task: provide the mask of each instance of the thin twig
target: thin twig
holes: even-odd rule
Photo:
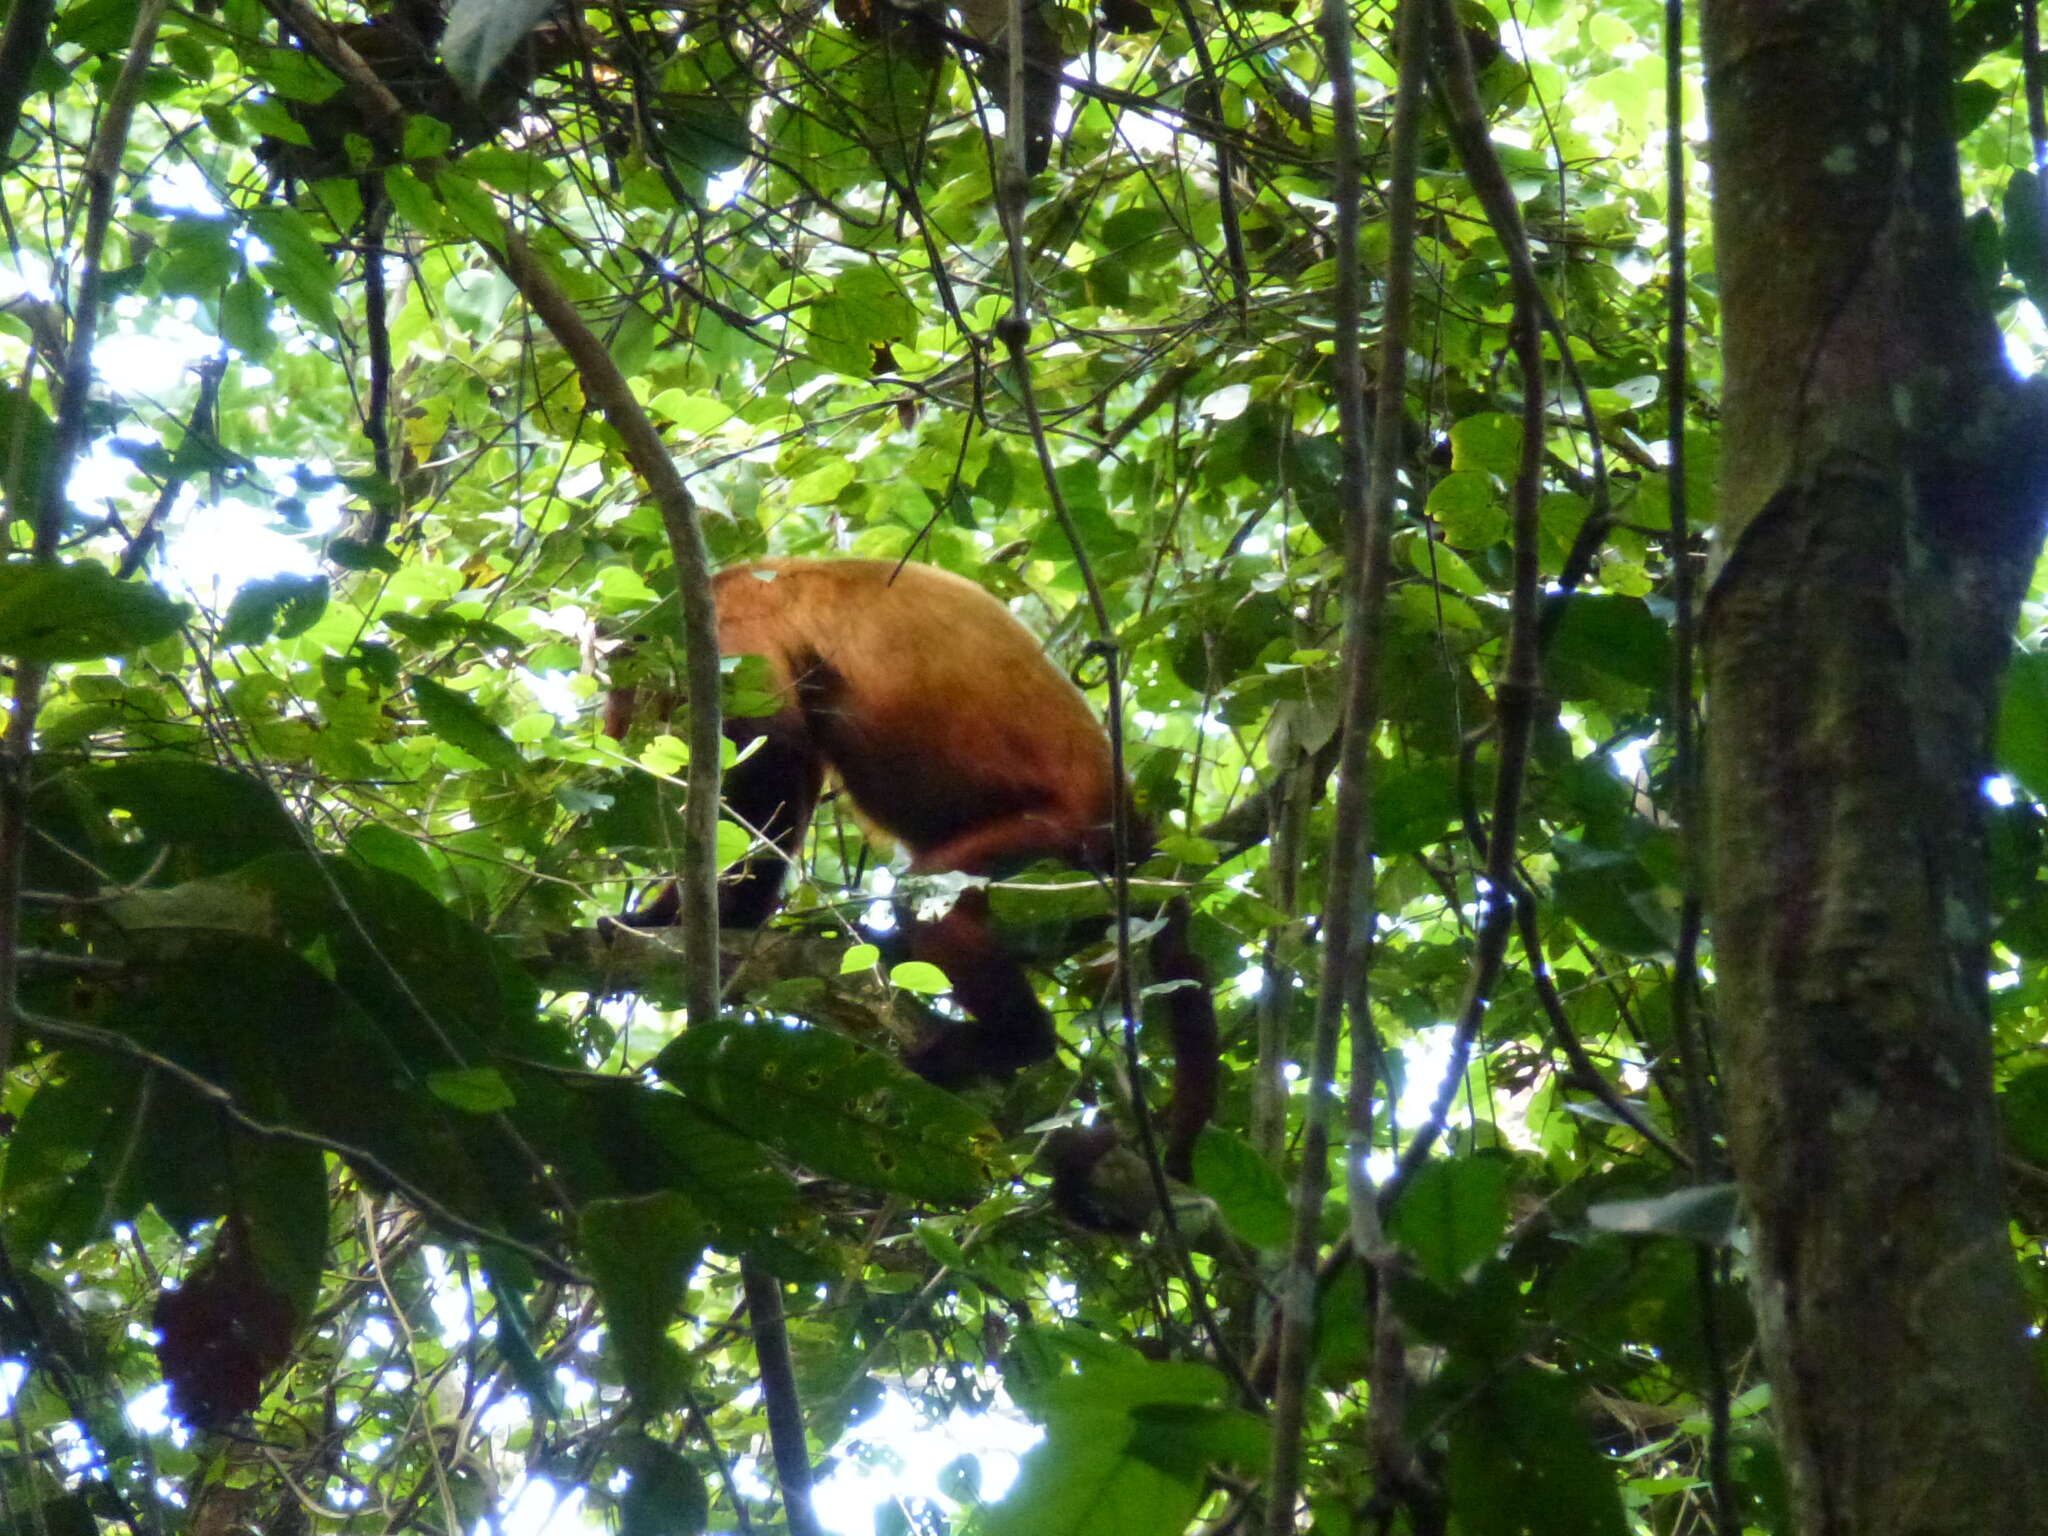
[[[1021,123],[1023,76],[1020,45],[1012,49],[1010,113],[1015,113],[997,199],[1006,238],[1012,286],[1010,311],[997,324],[1053,514],[1067,541],[1086,592],[1095,645],[1108,669],[1108,729],[1112,758],[1111,846],[1110,873],[1114,912],[1113,929],[1126,1061],[1132,1085],[1133,1116],[1170,1250],[1188,1288],[1190,1303],[1217,1359],[1248,1405],[1257,1399],[1208,1302],[1207,1294],[1179,1225],[1142,1082],[1130,927],[1132,911],[1129,874],[1133,856],[1132,810],[1123,758],[1122,682],[1113,622],[1079,527],[1064,496],[1032,377],[1029,354],[1030,294],[1022,226],[1024,197],[1028,188]],[[1012,27],[1019,28],[1027,0],[1011,0]]]
[[[2033,167],[2042,184],[2038,188],[2044,210],[2048,210],[2048,83],[2044,83],[2042,47],[2037,0],[2022,0],[2022,54],[2024,86],[2027,104]]]
[[[1537,923],[1535,894],[1519,878],[1515,887],[1516,919],[1530,978],[1557,1043],[1588,1092],[1619,1121],[1647,1141],[1676,1166],[1694,1168],[1694,1157],[1662,1134],[1626,1102],[1598,1068],[1570,1020],[1542,952],[1541,934]]]
[[[199,456],[194,447],[195,438],[217,445],[218,435],[215,414],[219,391],[229,358],[224,349],[199,365],[199,391],[194,407],[187,420],[179,450],[147,516],[125,546],[116,568],[116,575],[125,581],[139,572],[161,540],[165,524],[191,474]]]
[[[1138,1003],[1135,995],[1129,929],[1131,902],[1128,875],[1128,845],[1118,847],[1113,875],[1116,913],[1117,978],[1126,1070],[1130,1080],[1133,1118],[1171,1254],[1182,1275],[1190,1305],[1218,1363],[1247,1407],[1257,1406],[1259,1397],[1216,1317],[1178,1221],[1153,1120],[1142,1086]],[[1128,838],[1128,794],[1120,790],[1128,782],[1123,756],[1122,678],[1115,645],[1098,641],[1094,647],[1107,666],[1108,727],[1113,781],[1120,789],[1112,834]],[[1186,897],[1177,897],[1183,915],[1166,921],[1185,921]],[[1176,1053],[1186,1048],[1177,1040]]]
[[[390,418],[393,369],[389,327],[385,238],[389,225],[390,204],[377,177],[360,178],[365,206],[362,248],[366,343],[370,372],[363,421],[363,435],[371,447],[373,468],[380,483],[368,524],[368,543],[382,547],[388,540],[398,502],[398,472],[391,445]]]
[[[1667,240],[1667,433],[1669,448],[1669,560],[1672,566],[1674,653],[1669,702],[1682,889],[1679,928],[1670,1000],[1696,1178],[1712,1179],[1717,1168],[1708,1084],[1708,1061],[1700,1005],[1701,988],[1698,955],[1703,919],[1699,762],[1694,700],[1697,628],[1694,562],[1690,530],[1685,432],[1689,394],[1688,361],[1687,186],[1683,124],[1684,0],[1666,0],[1664,16]],[[1719,1536],[1738,1536],[1742,1523],[1730,1466],[1731,1388],[1716,1298],[1720,1256],[1714,1244],[1696,1240],[1693,1254],[1703,1356],[1707,1378],[1709,1521]]]
[[[111,89],[84,170],[87,212],[79,247],[71,339],[65,356],[57,419],[42,486],[36,487],[31,558],[44,563],[55,562],[65,519],[70,473],[84,441],[107,244],[127,139],[167,0],[142,0],[131,35],[129,50]],[[19,1013],[19,961],[21,898],[36,727],[48,664],[22,657],[15,664],[12,708],[0,750],[0,1080],[12,1064]]]
[[[1346,610],[1343,642],[1344,712],[1338,748],[1338,786],[1321,932],[1323,951],[1294,1204],[1294,1227],[1279,1290],[1272,1451],[1265,1515],[1267,1536],[1290,1536],[1297,1526],[1317,1289],[1315,1280],[1329,1170],[1330,1123],[1336,1108],[1336,1062],[1347,1000],[1356,1002],[1362,1016],[1353,1020],[1358,1037],[1371,1034],[1366,983],[1374,898],[1371,856],[1372,741],[1379,721],[1378,648],[1388,583],[1394,480],[1405,392],[1407,324],[1412,304],[1415,192],[1414,125],[1426,50],[1418,46],[1423,0],[1404,0],[1397,24],[1409,41],[1398,80],[1389,218],[1393,253],[1382,308],[1381,373],[1372,435],[1366,421],[1362,341],[1363,282],[1358,256],[1363,177],[1350,8],[1343,0],[1323,0],[1319,23],[1332,92],[1337,261],[1333,308],[1346,568]],[[1355,1079],[1350,1097],[1352,1129],[1370,1143],[1370,1083]],[[1376,1051],[1360,1061],[1354,1048],[1353,1074],[1369,1078]],[[1362,1146],[1347,1161],[1361,1168]]]
[[[805,1427],[779,1282],[752,1262],[742,1260],[742,1280],[754,1341],[773,1454],[784,1502],[785,1522],[792,1536],[821,1536],[812,1499],[812,1474]]]
[[[179,1062],[114,1031],[24,1011],[22,1022],[42,1037],[125,1059],[171,1078],[199,1098],[217,1107],[240,1129],[258,1138],[306,1146],[333,1154],[391,1187],[436,1223],[483,1246],[498,1247],[519,1254],[554,1279],[584,1286],[592,1283],[547,1250],[462,1216],[370,1150],[320,1133],[258,1118],[240,1106],[229,1089]]]
[[[1215,159],[1219,215],[1226,254],[1233,281],[1232,303],[1241,326],[1247,319],[1251,282],[1236,194],[1234,155],[1227,134],[1217,134],[1209,140]],[[1206,105],[1218,120],[1223,120],[1222,81],[1203,30],[1189,0],[1176,0],[1177,9],[1192,49]]]
[[[1502,966],[1513,923],[1516,844],[1523,786],[1541,681],[1539,519],[1546,412],[1540,339],[1546,310],[1516,199],[1491,142],[1454,0],[1433,0],[1436,56],[1444,62],[1438,81],[1451,135],[1471,186],[1504,250],[1515,308],[1510,337],[1523,383],[1521,459],[1512,498],[1513,564],[1506,657],[1496,687],[1496,775],[1490,827],[1486,833],[1485,912],[1479,925],[1465,999],[1455,1026],[1448,1067],[1437,1098],[1380,1194],[1381,1211],[1390,1211],[1443,1132]]]
[[[47,49],[49,32],[55,11],[55,0],[15,0],[0,38],[0,162],[5,160],[6,153],[19,129],[22,110],[32,87],[35,66]]]

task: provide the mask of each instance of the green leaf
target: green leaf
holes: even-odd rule
[[[1660,694],[1673,686],[1672,643],[1669,630],[1642,599],[1606,594],[1581,592],[1564,597],[1561,617],[1555,619],[1547,658],[1553,666],[1580,666]]]
[[[2002,1121],[2016,1149],[2030,1162],[2040,1167],[2048,1167],[2048,1064],[2026,1067],[2006,1082],[1998,1098]]]
[[[45,480],[54,433],[53,423],[38,401],[11,385],[0,385],[0,465],[9,471],[11,481],[26,487],[42,485]]]
[[[1524,1364],[1489,1365],[1467,1381],[1462,1375],[1446,1385],[1466,1393],[1455,1399],[1459,1411],[1447,1415],[1450,1437],[1447,1479],[1451,1505],[1459,1511],[1460,1529],[1472,1536],[1625,1536],[1630,1528],[1622,1512],[1614,1468],[1594,1450],[1581,1424],[1575,1383]]]
[[[1439,1159],[1425,1163],[1410,1183],[1388,1221],[1390,1235],[1414,1256],[1421,1273],[1442,1287],[1455,1287],[1473,1267],[1493,1255],[1506,1229],[1512,1168],[1503,1157],[1482,1154]]]
[[[1458,812],[1457,791],[1453,777],[1438,764],[1429,763],[1406,769],[1392,768],[1374,789],[1372,806],[1374,850],[1384,857],[1415,853],[1444,840]]]
[[[276,338],[271,328],[272,304],[270,291],[244,274],[228,286],[221,300],[219,326],[222,340],[245,356],[258,361],[268,358],[275,349]]]
[[[339,274],[305,217],[293,208],[273,205],[253,210],[249,216],[251,231],[263,241],[277,259],[261,264],[260,271],[275,292],[287,300],[300,315],[331,335],[339,333],[339,323],[333,304]]]
[[[1690,1187],[1656,1198],[1602,1202],[1590,1205],[1587,1212],[1589,1224],[1598,1230],[1635,1233],[1661,1233],[1720,1245],[1732,1241],[1740,1225],[1738,1190],[1731,1182]]]
[[[677,1317],[690,1274],[699,1261],[706,1241],[701,1218],[687,1201],[671,1191],[630,1198],[587,1202],[579,1214],[579,1233],[588,1268],[604,1306],[610,1352],[640,1417],[652,1418],[672,1406],[686,1378],[688,1368],[679,1345],[668,1334]]]
[[[1477,470],[1511,481],[1519,472],[1524,429],[1519,417],[1503,413],[1489,412],[1465,418],[1453,424],[1450,430],[1453,472]]]
[[[447,154],[453,142],[453,132],[449,125],[438,118],[422,113],[409,114],[404,126],[404,134],[400,152],[404,159],[410,161],[435,158]]]
[[[416,703],[430,732],[491,768],[516,773],[524,770],[525,762],[517,747],[471,698],[428,678],[415,676],[410,685]]]
[[[1551,849],[1559,864],[1552,880],[1552,894],[1558,906],[1594,940],[1629,955],[1650,955],[1669,951],[1676,939],[1676,917],[1659,898],[1657,882],[1636,854],[1628,851],[1590,847],[1572,838],[1554,838]]]
[[[505,239],[504,224],[491,197],[472,177],[455,172],[443,171],[434,177],[433,191],[459,227],[472,238],[489,247],[502,252]]]
[[[896,964],[890,968],[889,977],[891,984],[905,990],[933,996],[942,995],[951,990],[951,981],[941,969],[927,962],[910,961]]]
[[[446,28],[442,38],[442,60],[451,77],[471,100],[481,97],[491,77],[510,54],[553,9],[552,0],[457,0],[449,8]]]
[[[442,894],[441,881],[436,865],[416,837],[376,822],[366,822],[350,833],[346,846],[350,856],[361,863],[405,878],[438,899]]]
[[[709,1494],[702,1474],[683,1455],[668,1446],[642,1435],[626,1439],[614,1452],[631,1480],[619,1502],[620,1536],[698,1536],[710,1528]]]
[[[130,821],[123,842],[139,831],[142,842],[130,852],[137,872],[175,854],[174,870],[195,876],[224,873],[264,854],[303,849],[305,836],[267,785],[255,778],[195,760],[156,754],[80,771],[67,778],[70,790],[103,813],[119,809]],[[122,872],[128,865],[113,860],[110,872]]]
[[[189,612],[148,583],[121,580],[98,562],[53,563],[18,559],[0,565],[0,654],[37,662],[79,661],[129,653],[174,634]]]
[[[1193,1170],[1196,1187],[1215,1202],[1230,1230],[1243,1241],[1261,1247],[1278,1247],[1287,1242],[1292,1230],[1292,1213],[1284,1180],[1244,1137],[1214,1125],[1204,1129],[1195,1149]]]
[[[841,458],[828,461],[791,481],[786,494],[788,503],[793,506],[828,505],[856,479],[857,469],[849,460]]]
[[[341,569],[354,571],[371,570],[394,573],[401,569],[397,556],[386,547],[347,537],[338,537],[329,541],[325,551],[326,556]],[[385,615],[385,622],[397,627],[393,620],[414,617],[410,615]]]
[[[163,241],[163,258],[155,273],[156,281],[167,295],[205,299],[220,293],[241,262],[231,240],[235,229],[229,220],[186,215],[173,219]]]
[[[764,1153],[762,1143],[673,1092],[630,1080],[579,1080],[567,1088],[560,1079],[529,1072],[514,1075],[523,1119],[552,1097],[557,1104],[533,1135],[544,1157],[565,1170],[577,1188],[603,1195],[673,1192],[687,1201],[726,1251],[753,1250],[791,1279],[807,1268],[801,1254],[777,1244],[777,1227],[791,1219],[796,1200],[794,1183]]]
[[[453,1107],[468,1113],[482,1115],[502,1112],[515,1106],[516,1098],[502,1074],[496,1068],[484,1066],[431,1073],[426,1076],[427,1087],[436,1098]]]
[[[422,230],[441,231],[449,224],[432,190],[423,179],[404,166],[389,166],[382,172],[382,179],[386,194],[392,206],[409,225]]]
[[[401,1047],[420,1075],[452,1069],[451,1052],[460,1062],[474,1062],[492,1047],[505,1046],[533,1060],[566,1064],[565,1047],[560,1030],[539,1020],[537,988],[506,948],[407,878],[345,859],[296,853],[258,858],[233,876],[266,894],[291,942],[324,955],[330,975]],[[421,1031],[422,1018],[433,1020],[434,1031]]]
[[[2004,264],[2021,283],[2036,306],[2048,313],[2048,221],[2040,182],[2033,170],[2016,170],[2008,179],[2002,201]]]
[[[1994,755],[1999,768],[2017,781],[2038,800],[2048,800],[2048,652],[2031,651],[2015,654],[2005,671]]]
[[[101,1236],[113,1222],[131,1218],[141,1202],[132,1170],[123,1167],[123,1148],[128,1147],[144,1105],[142,1075],[110,1060],[80,1053],[61,1059],[57,1071],[29,1098],[9,1139],[8,1155],[0,1173],[0,1189],[8,1215],[8,1239],[23,1251],[68,1253]]]
[[[1509,518],[1490,475],[1474,471],[1453,471],[1432,487],[1427,503],[1427,513],[1437,525],[1445,541],[1455,548],[1479,550],[1501,541],[1509,529]]]
[[[255,645],[276,634],[281,638],[291,638],[305,632],[325,614],[329,597],[329,584],[324,576],[282,575],[249,582],[236,592],[221,629],[220,638],[224,645]]]
[[[1203,1498],[1210,1466],[1223,1462],[1254,1473],[1262,1466],[1268,1437],[1256,1419],[1222,1405],[1222,1378],[1205,1366],[1153,1365],[1114,1354],[1077,1377],[1054,1380],[1034,1395],[1044,1412],[1046,1436],[1025,1458],[1016,1484],[1002,1502],[985,1511],[982,1536],[1180,1536]]]
[[[317,1148],[279,1141],[258,1141],[235,1150],[234,1207],[243,1220],[250,1251],[271,1287],[288,1302],[295,1316],[304,1319],[313,1311],[328,1253],[330,1206],[328,1173],[325,1158]]]
[[[1958,140],[1964,138],[1987,120],[2005,98],[2005,93],[1987,81],[1974,78],[1958,80],[1951,88],[1950,103],[1953,132]]]
[[[832,1177],[921,1200],[961,1204],[981,1197],[992,1177],[988,1159],[995,1137],[983,1116],[960,1098],[933,1087],[888,1058],[828,1031],[729,1021],[691,1028],[656,1059],[655,1070],[692,1103],[763,1140],[796,1163]]]
[[[878,266],[860,266],[839,273],[831,293],[813,301],[810,311],[809,352],[818,365],[846,375],[866,379],[874,369],[874,348],[917,334],[918,314],[894,279]]]

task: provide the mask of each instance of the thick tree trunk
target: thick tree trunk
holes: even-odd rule
[[[2048,505],[2048,424],[2037,395],[2013,382],[1966,256],[1951,132],[1944,0],[1708,0],[1704,20],[1727,386],[1717,574],[1708,604],[1710,886],[1731,1149],[1753,1226],[1755,1275],[1779,1430],[1805,1534],[2048,1532],[2048,1423],[2002,1214],[1991,1097],[1980,792],[2001,669]]]

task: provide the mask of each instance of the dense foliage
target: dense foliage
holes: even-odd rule
[[[0,1349],[10,1361],[0,1519],[20,1530],[474,1530],[544,1482],[568,1497],[556,1529],[779,1529],[739,1259],[779,1275],[814,1455],[887,1466],[896,1408],[1020,1416],[1045,1430],[1007,1501],[984,1505],[972,1455],[877,1509],[876,1532],[1160,1533],[1249,1528],[1268,1454],[1260,1398],[1316,986],[1346,592],[1334,343],[1330,87],[1309,6],[1043,8],[1030,52],[1063,64],[1059,121],[1012,240],[1001,222],[1001,7],[618,5],[545,15],[476,105],[432,64],[433,5],[328,14],[410,114],[397,153],[319,59],[297,0],[60,0],[20,96],[1,203],[13,274],[0,313],[0,438],[15,557],[0,567],[0,649],[39,716],[12,966],[20,977],[0,1184]],[[1466,42],[1554,316],[1541,379],[1515,366],[1503,251],[1433,96],[1424,104],[1413,364],[1401,379],[1400,503],[1378,672],[1370,1024],[1344,1045],[1339,1074],[1374,1084],[1367,1185],[1333,1162],[1305,1489],[1318,1533],[1415,1527],[1438,1504],[1392,1484],[1367,1414],[1392,1386],[1367,1293],[1391,1285],[1406,1440],[1457,1531],[1590,1533],[1700,1529],[1715,1419],[1739,1528],[1780,1529],[1783,1503],[1714,1135],[1712,1046],[1689,1048],[1691,868],[1673,579],[1704,564],[1716,451],[1715,293],[1701,171],[1690,182],[1689,399],[1670,399],[1660,7],[1467,1]],[[1074,664],[1094,637],[1086,580],[1107,600],[1131,775],[1162,842],[1137,899],[1184,888],[1219,989],[1229,1081],[1171,1231],[1138,1242],[1080,1232],[1051,1209],[1034,1149],[1083,1102],[1128,1125],[1133,1091],[1162,1097],[1164,1040],[1130,1081],[1105,947],[1041,946],[1061,1061],[962,1100],[904,1072],[900,1048],[947,1006],[929,969],[889,965],[886,861],[848,817],[824,816],[785,918],[734,980],[728,1016],[679,1028],[677,963],[593,930],[672,864],[683,747],[658,710],[612,742],[600,696],[621,681],[657,694],[678,669],[671,546],[575,369],[491,258],[510,226],[584,312],[684,469],[716,562],[773,554],[913,555],[984,582]],[[2048,1077],[2040,1066],[2048,666],[2020,660],[1994,820],[1999,1040],[2031,1294],[2048,1309],[2035,1159],[2048,1166]],[[1955,107],[1982,271],[2021,353],[2041,343],[2048,251],[2026,152],[2016,5],[1966,10]],[[1483,882],[1514,551],[1510,503],[1529,391],[1543,399],[1541,665],[1507,906]],[[1370,340],[1390,249],[1377,209],[1395,64],[1381,7],[1356,6]],[[139,36],[146,61],[103,247],[89,209],[110,103]],[[1020,931],[1105,906],[1094,882],[1041,871],[996,896]],[[1373,1196],[1417,1144],[1387,1215],[1393,1262],[1346,1262],[1344,1200]],[[70,471],[59,560],[30,561],[44,477]],[[998,339],[1021,273],[1035,311],[1025,380]],[[1684,421],[1690,537],[1673,537],[1673,420]],[[60,398],[82,335],[98,372],[89,400]],[[1496,977],[1481,938],[1494,912],[1514,930]]]

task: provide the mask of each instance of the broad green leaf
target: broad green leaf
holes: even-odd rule
[[[921,1200],[962,1203],[979,1197],[992,1177],[988,1159],[994,1136],[983,1117],[960,1098],[932,1087],[893,1061],[829,1031],[764,1024],[722,1022],[692,1027],[657,1058],[654,1068],[690,1102],[770,1144],[790,1160],[824,1174]]]
[[[473,699],[428,678],[415,676],[409,686],[430,732],[491,768],[516,773],[523,770],[526,762],[516,746]]]
[[[1437,1159],[1424,1164],[1407,1186],[1388,1221],[1389,1234],[1413,1256],[1422,1273],[1440,1286],[1455,1287],[1474,1266],[1492,1256],[1506,1229],[1512,1168],[1504,1158],[1484,1154]]]
[[[1614,1470],[1594,1449],[1582,1427],[1572,1382],[1528,1365],[1516,1364],[1486,1372],[1467,1385],[1457,1412],[1449,1415],[1448,1493],[1460,1515],[1461,1528],[1475,1536],[1625,1536],[1630,1527],[1622,1512]]]
[[[302,851],[306,838],[268,786],[256,778],[198,761],[170,755],[153,755],[81,770],[68,779],[75,792],[97,807],[121,811],[142,835],[141,857],[145,867],[171,853],[173,871],[199,876],[225,872],[265,853]]]
[[[443,893],[437,866],[417,838],[379,823],[366,822],[350,833],[347,843],[348,853],[358,861],[407,879],[438,899]]]
[[[295,1317],[311,1316],[328,1256],[330,1205],[328,1172],[324,1155],[317,1148],[283,1141],[255,1141],[234,1151],[233,1209],[243,1222],[249,1249],[273,1289],[288,1302]]]
[[[697,1536],[710,1528],[709,1494],[702,1473],[679,1452],[649,1437],[633,1436],[615,1452],[616,1458],[627,1470],[630,1481],[619,1501],[619,1529],[622,1536]]]
[[[120,580],[99,562],[53,563],[19,559],[0,564],[0,654],[37,662],[76,661],[129,653],[174,634],[189,612],[147,583]]]
[[[1619,1232],[1666,1234],[1719,1244],[1731,1242],[1739,1225],[1738,1192],[1733,1184],[1721,1183],[1692,1187],[1652,1199],[1601,1202],[1588,1207],[1587,1220],[1596,1229]]]
[[[1498,412],[1487,412],[1454,422],[1450,430],[1453,472],[1479,471],[1512,481],[1518,473],[1524,432],[1520,417]]]
[[[1657,693],[1668,691],[1673,679],[1672,644],[1669,629],[1641,599],[1596,593],[1574,593],[1562,599],[1562,614],[1546,620],[1552,624],[1547,660],[1555,665],[1587,668]]]
[[[449,8],[446,28],[442,38],[442,61],[455,81],[472,100],[482,96],[492,75],[553,7],[549,0],[456,0]]]
[[[425,1081],[429,1090],[441,1101],[467,1113],[488,1114],[501,1112],[512,1107],[517,1101],[502,1074],[492,1067],[473,1067],[427,1074]]]
[[[2004,1086],[1998,1100],[2003,1124],[2014,1145],[2029,1162],[2037,1166],[2048,1167],[2048,1065],[2032,1065],[2014,1075]]]
[[[941,995],[953,989],[951,981],[941,969],[927,962],[910,961],[896,964],[890,968],[889,977],[891,984],[902,989],[928,995]]]
[[[2048,800],[2048,652],[2028,651],[2015,654],[2006,669],[1998,719],[1995,756],[1998,766],[2021,784],[2035,799]]]
[[[875,369],[875,349],[917,334],[918,315],[893,278],[876,266],[853,267],[839,274],[830,293],[814,301],[810,310],[809,350],[813,359],[825,368],[863,379]],[[830,497],[798,498],[792,488],[792,500],[823,501]]]
[[[1237,1237],[1255,1246],[1272,1248],[1285,1244],[1292,1230],[1292,1213],[1285,1184],[1279,1174],[1243,1137],[1213,1125],[1205,1129],[1195,1148],[1193,1173],[1196,1187],[1215,1202],[1227,1225]]]
[[[474,179],[458,172],[444,170],[434,178],[433,192],[459,228],[483,245],[502,250],[505,242],[504,224],[493,201]]]
[[[1639,857],[1630,852],[1590,847],[1569,838],[1557,838],[1551,846],[1558,863],[1551,889],[1558,906],[1596,942],[1630,955],[1648,955],[1668,951],[1676,938],[1675,916],[1659,897],[1659,886]]]
[[[664,1412],[675,1403],[688,1369],[680,1348],[670,1336],[690,1274],[701,1257],[706,1238],[702,1219],[686,1200],[671,1191],[630,1198],[588,1202],[579,1213],[580,1243],[604,1307],[612,1355],[638,1414],[646,1419]]]
[[[1481,550],[1502,540],[1509,530],[1509,518],[1491,476],[1475,471],[1454,471],[1438,481],[1429,494],[1427,509],[1446,542],[1458,549]]]
[[[330,589],[325,576],[282,575],[250,582],[241,588],[232,601],[219,635],[224,645],[255,645],[275,635],[289,639],[307,631],[326,612]]]
[[[1257,1419],[1222,1405],[1222,1379],[1206,1367],[1151,1365],[1116,1355],[1077,1376],[1052,1382],[1038,1395],[1047,1429],[1044,1441],[1026,1455],[1016,1486],[984,1515],[983,1536],[1179,1536],[1202,1499],[1210,1467],[1221,1463],[1255,1473],[1262,1465],[1269,1438]]]

